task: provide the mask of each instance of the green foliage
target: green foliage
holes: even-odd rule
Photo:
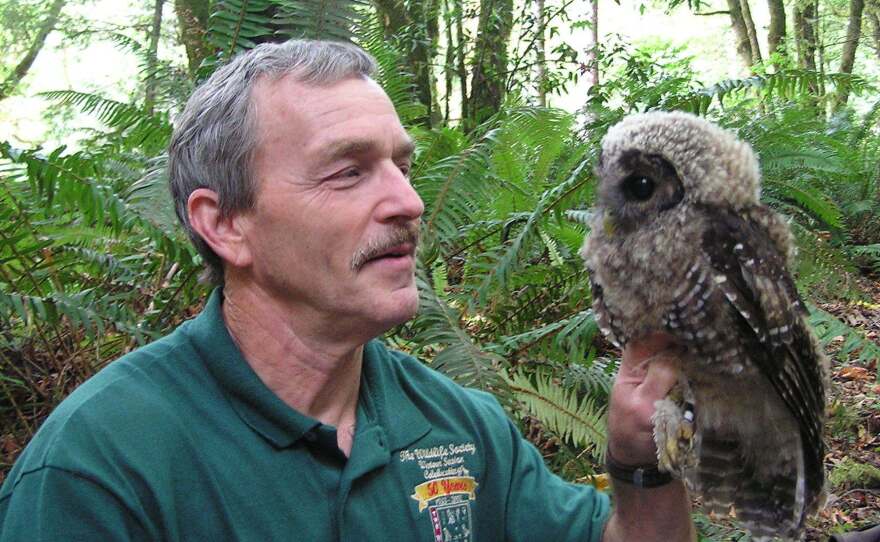
[[[699,542],[750,542],[752,539],[747,532],[734,526],[731,522],[722,522],[714,521],[704,514],[700,513],[694,513],[693,516],[694,523],[697,529]]]
[[[880,360],[880,346],[865,337],[858,331],[853,329],[822,309],[811,306],[809,321],[823,346],[827,346],[838,337],[843,337],[843,341],[837,354],[840,359],[847,359],[851,356],[857,354],[857,359],[864,361]]]
[[[280,0],[274,22],[279,27],[281,35],[289,37],[320,39],[350,40],[354,34],[353,29],[359,25],[363,14],[366,10],[368,3],[362,0]]]
[[[829,481],[832,487],[836,489],[863,488],[880,488],[880,468],[868,463],[860,463],[849,457],[845,457],[832,469],[829,475]]]
[[[103,137],[111,135],[116,141],[130,148],[140,148],[147,156],[162,152],[170,138],[172,127],[167,113],[163,112],[152,114],[147,113],[140,108],[130,104],[108,99],[92,94],[68,90],[41,93],[45,98],[66,105],[74,106],[83,112],[93,115],[113,131]]]
[[[565,388],[551,376],[538,372],[532,375],[518,371],[511,374],[507,381],[517,400],[522,401],[528,411],[542,421],[546,428],[579,449],[591,450],[598,460],[603,460],[606,443],[606,425],[604,408],[596,406],[595,401],[588,397],[582,397],[574,390]]]
[[[268,36],[272,35],[274,31],[271,25],[272,20],[269,11],[276,4],[271,0],[223,0],[215,3],[214,8],[209,20],[207,40],[218,52],[218,59],[230,58],[237,53],[254,47]]]
[[[834,401],[830,406],[830,415],[828,420],[832,435],[839,436],[851,436],[855,434],[861,422],[859,415],[855,408],[841,401]]]

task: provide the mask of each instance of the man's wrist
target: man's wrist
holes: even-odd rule
[[[609,475],[614,481],[625,483],[639,489],[643,489],[660,487],[668,484],[673,481],[672,475],[667,472],[660,471],[657,463],[636,465],[628,465],[617,462],[610,453],[610,450],[606,450],[606,468]]]

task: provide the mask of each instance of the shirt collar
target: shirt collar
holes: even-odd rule
[[[227,394],[234,409],[246,424],[276,447],[283,448],[291,446],[305,434],[320,425],[319,421],[297,411],[286,404],[265,385],[244,358],[228,331],[222,315],[223,289],[217,288],[212,292],[201,314],[188,323],[186,332],[212,375]],[[358,410],[367,409],[365,418],[380,425],[388,436],[389,451],[402,449],[424,436],[430,429],[430,424],[405,391],[408,387],[401,380],[401,373],[391,365],[397,362],[380,341],[372,340],[365,345]]]
[[[230,335],[222,316],[222,289],[218,288],[213,291],[200,315],[190,322],[187,332],[209,371],[226,393],[234,409],[242,420],[255,431],[278,448],[288,447],[301,438],[304,434],[320,424],[317,420],[304,415],[287,405],[264,384],[246,361]]]
[[[404,376],[402,372],[395,369],[394,364],[399,363],[380,341],[372,340],[365,345],[359,408],[371,409],[378,423],[388,435],[388,447],[391,452],[405,448],[426,434],[431,427],[428,421],[406,392],[410,388],[403,380]]]

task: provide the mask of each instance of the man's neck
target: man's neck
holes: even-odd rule
[[[337,428],[339,447],[345,454],[349,454],[353,438],[363,356],[363,345],[345,345],[323,342],[318,334],[309,333],[308,323],[299,322],[285,307],[258,291],[246,288],[226,290],[223,306],[223,315],[228,330],[248,363],[269,389],[288,405],[303,414]]]

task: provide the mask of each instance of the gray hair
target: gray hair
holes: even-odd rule
[[[255,84],[262,77],[274,81],[291,74],[298,82],[316,86],[330,85],[352,77],[371,77],[376,70],[376,62],[368,53],[350,43],[312,40],[292,40],[282,43],[265,43],[234,57],[195,90],[178,119],[169,147],[168,171],[170,188],[177,215],[189,237],[205,261],[206,271],[201,278],[218,285],[223,285],[223,262],[191,226],[187,211],[188,197],[197,188],[207,188],[217,193],[221,217],[250,209],[255,205],[256,188],[251,169],[251,160],[258,141],[256,130],[256,111],[250,95]]]

